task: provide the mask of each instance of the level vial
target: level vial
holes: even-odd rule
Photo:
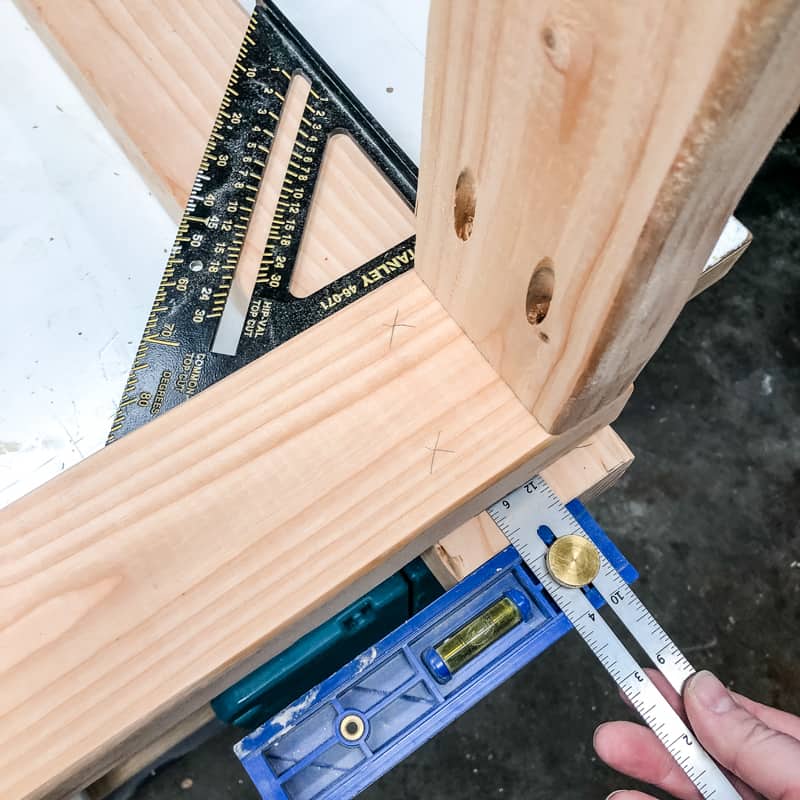
[[[515,589],[507,592],[499,599],[438,644],[424,653],[423,659],[437,681],[443,683],[451,679],[455,673],[524,620],[530,618],[532,611],[531,600],[522,592]]]

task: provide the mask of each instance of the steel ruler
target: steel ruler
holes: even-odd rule
[[[528,566],[632,704],[705,798],[735,800],[741,797],[721,770],[704,750],[688,727],[670,705],[604,619],[587,598],[582,589],[590,584],[599,592],[617,617],[679,695],[685,682],[695,672],[689,662],[628,585],[588,538],[573,516],[543,479],[537,476],[487,509],[491,518],[520,554]],[[579,537],[584,546],[565,548],[570,554],[568,568],[581,559],[594,561],[578,582],[582,586],[569,586],[553,577],[559,573],[551,558],[552,550],[562,538],[566,544],[568,537]],[[574,572],[580,573],[582,565],[578,564]]]

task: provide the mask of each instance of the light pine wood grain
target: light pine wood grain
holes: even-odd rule
[[[633,461],[633,454],[611,427],[606,426],[554,462],[541,473],[565,502],[577,497],[585,503],[614,484]],[[460,526],[422,554],[425,563],[444,587],[449,588],[509,544],[484,512]],[[214,716],[212,711],[206,706],[171,728],[130,758],[123,761],[88,788],[90,796],[97,800],[105,796],[146,767],[183,739],[193,734]]]
[[[130,0],[72,0],[63,3],[50,0],[15,0],[32,27],[49,46],[157,196],[177,221],[184,207],[247,24],[247,16],[238,4],[229,0]]]
[[[181,13],[180,3],[169,6],[137,1],[122,10],[112,2],[93,4],[103,13],[82,15],[83,26],[75,26],[76,15],[61,15],[65,6],[39,4],[36,20],[40,30],[51,27],[57,30],[63,52],[71,48],[70,63],[83,78],[84,88],[97,93],[96,105],[106,119],[114,119],[113,126],[135,160],[149,176],[152,187],[163,197],[172,197],[171,208],[176,215],[186,194],[207,134],[204,130],[199,138],[198,153],[184,162],[184,177],[173,179],[160,168],[162,154],[170,153],[169,164],[175,164],[174,153],[186,154],[186,121],[177,115],[185,114],[181,104],[165,104],[158,115],[142,125],[140,110],[159,89],[147,81],[163,81],[162,73],[144,69],[147,58],[141,58],[137,86],[143,87],[131,103],[130,81],[120,79],[115,67],[127,69],[128,61],[98,63],[96,48],[84,48],[88,22],[99,28],[92,33],[120,35],[114,26],[128,14],[133,16],[139,29],[153,41],[164,43],[187,26],[177,26],[175,15]],[[393,243],[395,231],[404,239],[411,224],[404,204],[394,206],[383,181],[370,180],[370,167],[354,147],[331,148],[323,168],[336,177],[337,187],[325,179],[314,206],[293,288],[301,295],[321,285]],[[191,29],[192,47],[202,53],[204,46],[219,53],[217,39],[221,30],[237,31],[227,39],[233,54],[245,23],[245,17],[234,3],[205,6],[218,22],[212,25],[206,20]],[[181,76],[181,91],[187,88],[200,99],[207,115],[206,131],[209,127],[229,69],[230,59],[222,69],[214,69],[211,81],[209,70],[193,70]],[[353,207],[363,207],[365,200],[370,207],[381,208],[380,218],[396,220],[379,231],[352,214]],[[317,250],[315,269],[309,273],[309,282],[304,288],[305,254]],[[331,236],[331,231],[348,232],[347,221],[352,220],[363,228],[357,235]],[[124,38],[134,52],[144,40],[123,30]],[[220,25],[220,15],[230,18],[236,25]],[[190,3],[185,6],[196,24],[198,18]],[[168,79],[165,86],[168,94],[176,89]],[[172,58],[172,51],[165,47],[162,56]],[[316,233],[318,220],[322,220],[323,229]],[[341,202],[355,195],[356,202]],[[147,731],[139,731],[139,741]]]
[[[590,3],[574,0],[532,4],[526,0],[432,0],[429,30],[418,212],[417,267],[422,278],[519,397],[549,431],[563,431],[617,396],[636,376],[663,339],[691,292],[733,207],[800,99],[800,4],[795,0],[734,0]],[[536,266],[545,263],[554,271],[552,298],[546,317],[531,325],[526,314],[526,294]]]
[[[130,0],[72,0],[68,3],[45,0],[15,0],[34,29],[44,38],[170,214],[177,220],[184,206],[247,23],[247,16],[236,0]],[[305,296],[414,233],[413,213],[385,181],[348,137],[333,137],[326,152],[319,188],[314,200],[290,287],[297,296]],[[240,302],[239,292],[233,290],[234,302]],[[703,288],[710,283],[704,275]]]
[[[633,461],[634,455],[612,428],[607,426],[573,449],[541,472],[542,476],[565,503],[577,498],[585,503],[610,487],[621,477]],[[423,554],[423,560],[444,587],[450,588],[508,545],[508,541],[484,511],[443,538]]]
[[[107,123],[168,211],[177,219],[190,187],[235,53],[246,23],[246,16],[234,1],[206,3],[202,9],[192,0],[164,4],[150,0],[136,0],[124,4],[115,0],[80,0],[72,5],[18,0],[33,26],[47,39],[103,119]],[[330,142],[291,288],[300,296],[311,292],[414,232],[411,211],[347,137],[337,136]],[[143,765],[142,758],[161,753],[195,716],[194,711],[187,720],[180,720],[163,735],[159,725],[149,725],[115,748],[116,759],[104,752],[85,774],[96,774],[101,763],[111,763],[126,753],[145,748],[92,787],[93,796],[100,796]],[[182,699],[171,720],[198,707],[206,693]],[[580,473],[574,475],[582,490],[605,475]],[[267,189],[275,183],[267,179]]]
[[[126,738],[174,723],[266,657],[277,652],[471,516],[604,425],[619,409],[556,438],[538,426],[413,272],[405,274],[82,463],[0,512],[0,797],[41,797],[84,785],[115,761]],[[408,327],[396,331],[391,349],[389,327],[396,314]],[[432,453],[436,441],[446,452]]]
[[[615,484],[633,461],[633,454],[611,427],[607,425],[587,440],[563,455],[540,473],[566,502],[576,497],[586,503]],[[509,544],[486,514],[482,513],[469,520],[422,553],[425,564],[444,587],[448,589]],[[92,800],[101,800],[157,760],[182,741],[193,735],[215,717],[209,706],[204,706],[159,736],[152,742],[120,763],[88,787],[87,793]]]

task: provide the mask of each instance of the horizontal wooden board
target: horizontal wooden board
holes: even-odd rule
[[[565,501],[576,498],[586,502],[614,484],[632,462],[633,454],[611,427],[606,426],[562,456],[541,473]],[[422,554],[426,564],[445,587],[451,586],[507,544],[484,512],[464,523]],[[132,776],[144,769],[179,741],[193,734],[214,715],[209,708],[204,707],[156,738],[132,756],[126,759],[89,787],[90,797],[98,799],[104,797]]]
[[[86,784],[115,760],[125,739],[176,721],[240,675],[287,644],[607,422],[620,406],[559,438],[538,426],[413,272],[400,277],[164,416],[89,458],[0,513],[0,797],[39,797]],[[395,316],[408,326],[389,333]]]
[[[541,475],[565,503],[576,498],[586,503],[614,484],[624,473],[633,461],[633,454],[611,427],[606,426],[542,471]],[[425,563],[443,585],[448,589],[508,545],[508,541],[484,511],[444,537],[423,554]]]

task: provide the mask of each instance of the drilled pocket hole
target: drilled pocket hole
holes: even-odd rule
[[[526,314],[528,322],[532,325],[539,325],[544,321],[548,313],[553,294],[555,277],[552,260],[545,257],[537,265],[530,280],[526,297]]]
[[[465,167],[458,177],[455,189],[454,202],[454,226],[457,236],[465,242],[469,239],[472,233],[476,209],[476,181],[470,169]]]

